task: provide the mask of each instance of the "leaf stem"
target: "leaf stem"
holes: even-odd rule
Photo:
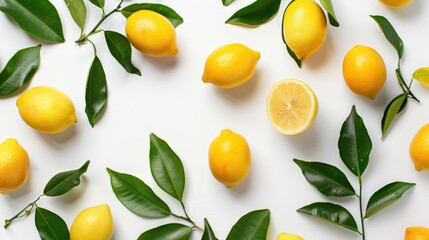
[[[185,214],[185,216],[178,215],[173,213],[170,214],[175,217],[186,221],[193,225],[193,227],[198,229],[202,231],[204,231],[204,229],[196,224],[189,216],[187,213],[185,206],[183,202],[184,201],[180,201],[180,203]]]
[[[30,203],[24,208],[14,216],[10,219],[5,220],[4,228],[7,229],[8,226],[16,219],[23,218],[21,217],[27,216],[31,214],[34,207],[37,206],[37,201],[39,201],[42,196],[45,196],[42,193],[37,199]]]
[[[358,195],[359,200],[360,214],[361,221],[361,225],[362,233],[361,231],[362,239],[363,240],[365,240],[365,230],[364,219],[365,221],[363,214],[362,194],[362,179],[360,175],[359,178],[359,197]]]

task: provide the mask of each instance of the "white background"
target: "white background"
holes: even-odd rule
[[[374,0],[332,1],[341,25],[338,29],[328,25],[328,36],[322,48],[302,64],[303,68],[299,69],[287,53],[281,38],[282,14],[289,1],[283,1],[278,14],[269,22],[257,28],[249,28],[223,24],[234,12],[252,2],[248,0],[238,0],[228,7],[222,6],[221,0],[207,1],[193,0],[157,1],[174,8],[186,21],[176,29],[179,51],[178,56],[160,59],[146,57],[133,49],[133,61],[142,73],[142,77],[127,74],[109,53],[102,33],[92,37],[106,72],[109,90],[109,102],[106,112],[93,129],[89,126],[84,110],[86,77],[93,57],[92,48],[89,44],[79,47],[74,42],[79,36],[79,30],[73,21],[63,1],[53,0],[62,20],[66,42],[62,44],[43,44],[40,68],[28,87],[47,85],[55,87],[66,93],[75,104],[79,124],[61,134],[49,135],[36,132],[22,121],[15,106],[16,96],[0,99],[0,141],[14,137],[28,151],[31,161],[31,172],[27,185],[12,194],[0,196],[0,219],[10,218],[41,193],[47,181],[58,172],[78,168],[89,158],[91,163],[81,185],[66,195],[54,198],[43,197],[38,205],[60,214],[70,227],[74,218],[82,209],[102,203],[109,204],[115,221],[114,240],[135,239],[144,231],[159,225],[177,221],[173,218],[152,220],[141,218],[128,211],[116,198],[111,189],[106,167],[140,177],[169,204],[173,211],[181,214],[180,206],[159,188],[150,175],[149,162],[149,134],[153,132],[167,141],[182,159],[186,174],[185,203],[192,218],[202,226],[204,217],[208,218],[218,238],[223,240],[239,217],[252,210],[266,208],[271,209],[271,221],[268,239],[275,239],[278,233],[285,231],[300,235],[307,240],[329,240],[362,239],[358,234],[296,213],[296,209],[316,201],[334,201],[347,207],[359,222],[358,202],[356,198],[332,199],[323,196],[305,180],[300,170],[293,162],[293,158],[321,161],[335,165],[346,172],[353,186],[358,189],[357,181],[340,160],[337,147],[340,128],[354,104],[364,120],[373,142],[369,165],[364,175],[364,203],[378,188],[397,180],[417,183],[416,187],[405,194],[401,200],[366,221],[367,240],[386,239],[403,239],[405,227],[418,225],[428,227],[429,173],[415,171],[408,152],[409,143],[417,130],[429,121],[429,90],[416,82],[412,89],[421,100],[421,104],[410,101],[406,110],[395,122],[385,140],[381,142],[380,123],[384,108],[391,99],[401,92],[394,74],[398,56],[369,15],[378,14],[386,16],[396,28],[405,43],[405,51],[402,68],[407,81],[415,69],[429,65],[427,24],[429,20],[429,1],[417,0],[404,9],[391,9]],[[279,134],[271,126],[265,112],[265,102],[270,89],[279,80],[292,77],[302,79],[312,87],[319,100],[319,113],[313,126],[301,135],[290,137]],[[235,89],[225,90],[203,83],[201,79],[205,60],[209,53],[219,46],[238,41],[262,53],[254,77],[246,84]],[[248,140],[252,154],[252,168],[247,179],[232,189],[228,189],[214,179],[208,167],[208,148],[211,141],[226,127],[241,134]],[[385,86],[374,101],[353,94],[347,87],[342,77],[342,61],[346,52],[357,44],[363,44],[375,48],[385,60],[388,76]],[[39,43],[19,29],[14,22],[0,13],[0,65],[2,69],[15,52]],[[39,239],[33,216],[15,222],[6,230],[0,228],[0,239]],[[103,24],[102,28],[124,33],[125,20],[121,14],[115,14]],[[98,9],[85,0],[88,10],[86,33],[94,26],[100,17]],[[118,1],[107,0],[106,12],[115,7]],[[191,239],[200,239],[202,233],[195,231]],[[127,1],[124,6],[137,1]]]

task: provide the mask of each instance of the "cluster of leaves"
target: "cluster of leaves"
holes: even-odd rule
[[[67,225],[63,219],[55,213],[42,207],[39,207],[37,203],[42,196],[53,197],[60,196],[70,191],[81,183],[80,179],[83,174],[87,171],[90,161],[88,160],[78,169],[58,173],[49,180],[44,189],[42,194],[34,201],[30,203],[23,209],[10,219],[5,220],[4,228],[7,228],[15,220],[30,215],[34,208],[35,212],[35,224],[41,239],[45,240],[50,239],[61,239],[66,240],[70,239],[69,232]]]
[[[328,202],[316,202],[301,208],[296,211],[348,229],[358,233],[365,239],[365,232],[364,221],[401,198],[404,193],[415,185],[414,183],[400,182],[394,182],[386,185],[377,191],[370,197],[366,206],[365,214],[363,213],[362,178],[364,172],[369,162],[369,157],[372,147],[372,143],[362,119],[357,113],[355,107],[353,106],[350,114],[342,126],[338,145],[340,156],[342,161],[353,174],[358,178],[359,186],[359,193],[356,192],[344,173],[335,166],[320,162],[308,162],[296,159],[293,160],[300,168],[307,181],[318,189],[322,194],[332,197],[341,197],[356,196],[359,201],[361,225],[361,230],[360,232],[353,216],[347,209],[340,205]]]
[[[408,98],[412,99],[418,102],[420,102],[412,92],[411,88],[413,80],[415,79],[422,83],[424,86],[429,87],[429,67],[420,68],[415,71],[414,72],[410,81],[409,84],[406,83],[402,74],[401,67],[401,60],[403,56],[404,50],[404,44],[402,40],[394,28],[391,24],[385,17],[381,16],[375,15],[371,16],[376,22],[379,26],[383,33],[386,38],[396,50],[398,55],[398,60],[397,67],[395,71],[397,78],[399,84],[403,92],[397,96],[392,100],[388,104],[385,109],[381,123],[381,129],[383,139],[396,116],[404,110],[407,105]]]
[[[131,175],[117,172],[108,168],[107,171],[110,176],[111,184],[114,193],[118,199],[128,210],[141,217],[148,218],[161,218],[169,216],[186,221],[189,225],[178,223],[169,223],[143,232],[138,238],[140,240],[162,240],[166,239],[175,240],[182,240],[189,239],[194,229],[198,229],[204,232],[201,240],[213,240],[217,239],[207,219],[204,219],[204,228],[197,225],[189,216],[186,210],[183,199],[185,184],[185,174],[183,165],[181,160],[165,141],[161,139],[154,134],[150,134],[150,167],[153,178],[159,187],[165,192],[179,202],[184,213],[184,216],[174,213],[166,203],[159,197],[154,192],[151,188],[140,179]],[[241,239],[254,240],[266,239],[268,229],[270,221],[270,211],[265,209],[250,212],[241,217],[232,228],[226,239],[231,240]]]

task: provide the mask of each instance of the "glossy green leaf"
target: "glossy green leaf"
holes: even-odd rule
[[[185,184],[185,174],[183,165],[180,159],[176,154],[165,141],[156,136],[155,134],[151,133],[150,136],[150,166],[152,175],[159,187],[167,193],[176,199],[182,201]]]
[[[110,31],[104,31],[106,42],[109,50],[112,55],[124,68],[128,73],[135,74],[141,76],[140,70],[136,68],[132,63],[131,59],[132,51],[131,46],[127,38],[121,34],[116,32]]]
[[[146,185],[143,181],[136,177],[128,174],[119,173],[107,168],[107,171],[110,177],[112,189],[119,201],[129,210],[135,214],[142,217],[149,218],[159,218],[167,216],[171,214],[171,212],[167,204],[158,197],[149,186]]]
[[[383,187],[373,194],[369,199],[366,211],[365,218],[369,218],[370,217],[381,210],[389,206],[401,198],[404,193],[408,190],[416,185],[415,183],[397,182],[393,182]]]
[[[429,67],[424,67],[416,70],[413,74],[413,78],[417,80],[426,87],[429,87]]]
[[[81,183],[80,179],[83,174],[87,171],[90,161],[88,160],[79,169],[62,172],[57,174],[49,180],[44,189],[43,192],[44,195],[53,197],[54,196],[59,196],[64,194],[68,192]]]
[[[393,121],[397,115],[399,113],[404,109],[407,103],[407,95],[408,94],[404,93],[394,98],[387,106],[384,112],[383,117],[381,122],[382,134],[382,138],[384,137],[387,132]]]
[[[83,0],[64,0],[71,15],[76,24],[80,27],[80,28],[82,32],[85,25],[87,12],[86,10],[86,7]]]
[[[102,9],[104,9],[105,4],[105,0],[89,0],[91,3],[98,7]]]
[[[359,232],[357,226],[356,221],[348,210],[341,206],[336,204],[325,202],[317,202],[303,207],[297,210],[297,212],[305,214],[316,218],[323,221],[339,226],[343,227],[356,232]]]
[[[379,26],[386,38],[396,50],[398,54],[399,59],[401,59],[403,55],[404,47],[403,41],[401,39],[394,28],[388,20],[384,17],[383,16],[371,15],[371,16],[376,22]]]
[[[335,13],[331,0],[320,0],[320,2],[323,7],[327,12],[328,13],[328,17],[329,21],[332,26],[339,27],[339,23],[335,14]]]
[[[371,151],[372,147],[372,143],[366,128],[363,121],[361,117],[357,114],[355,106],[353,106],[350,114],[342,126],[339,139],[338,146],[341,158],[344,163],[352,173],[359,177],[363,174],[368,164],[369,160],[369,155]]]
[[[164,16],[168,19],[170,20],[174,27],[176,27],[183,23],[183,18],[176,12],[171,8],[167,6],[161,4],[149,3],[141,3],[137,4],[133,4],[123,8],[121,11],[123,15],[127,18],[133,13],[140,10],[151,10],[156,12]]]
[[[204,232],[202,237],[201,240],[217,240],[217,239],[207,219],[205,217],[204,222]]]
[[[0,74],[0,97],[8,96],[8,95],[12,94],[26,86],[33,77],[39,66],[40,60],[40,53],[41,45],[23,49],[22,49],[15,53],[13,57],[9,60],[2,72]]]
[[[65,222],[61,217],[54,213],[44,208],[36,207],[35,214],[35,224],[39,234],[41,240],[70,240],[69,232],[68,228]]]
[[[257,0],[249,5],[239,10],[232,15],[225,23],[239,25],[258,26],[265,23],[271,19],[278,12],[281,0]]]
[[[61,21],[56,8],[47,0],[0,0],[0,10],[13,19],[20,27],[20,28],[34,37],[41,40],[51,42],[64,42],[64,39]]]
[[[138,238],[138,240],[188,240],[190,237],[192,233],[192,228],[188,226],[182,224],[172,223],[173,224],[168,224],[157,227],[158,228],[151,229],[141,234]]]
[[[234,0],[222,0],[222,4],[225,6],[226,6],[230,5],[233,1],[234,3]]]
[[[299,68],[303,67],[302,66],[302,60],[299,59],[293,51],[288,45],[285,38],[284,29],[284,21],[282,21],[282,34],[281,32],[283,42],[285,43],[287,50],[287,51],[294,61],[295,61]],[[289,4],[286,8],[283,14],[282,20],[283,18],[284,20],[284,15],[286,12],[287,7],[291,4],[289,2]]]
[[[105,73],[102,64],[97,56],[95,56],[90,69],[88,76],[86,88],[86,96],[85,94],[86,106],[85,111],[87,115],[89,122],[93,128],[95,124],[105,110],[107,103],[107,85]]]
[[[306,162],[298,159],[294,159],[294,161],[301,169],[307,181],[317,188],[321,193],[327,196],[343,197],[348,196],[355,195],[355,192],[353,188],[344,173],[336,167],[331,165],[319,162]]]
[[[256,210],[248,213],[241,217],[237,222],[232,228],[227,236],[226,240],[235,240],[240,239],[253,240],[257,240],[266,239],[267,237],[268,228],[270,223],[270,212],[267,208],[262,210]]]

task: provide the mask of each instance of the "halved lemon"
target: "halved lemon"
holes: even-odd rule
[[[301,80],[295,79],[286,79],[278,82],[273,86],[268,96],[266,108],[269,119],[274,128],[279,132],[285,135],[295,135],[303,132],[311,126],[317,116],[318,108],[318,104],[317,97],[309,86]]]

